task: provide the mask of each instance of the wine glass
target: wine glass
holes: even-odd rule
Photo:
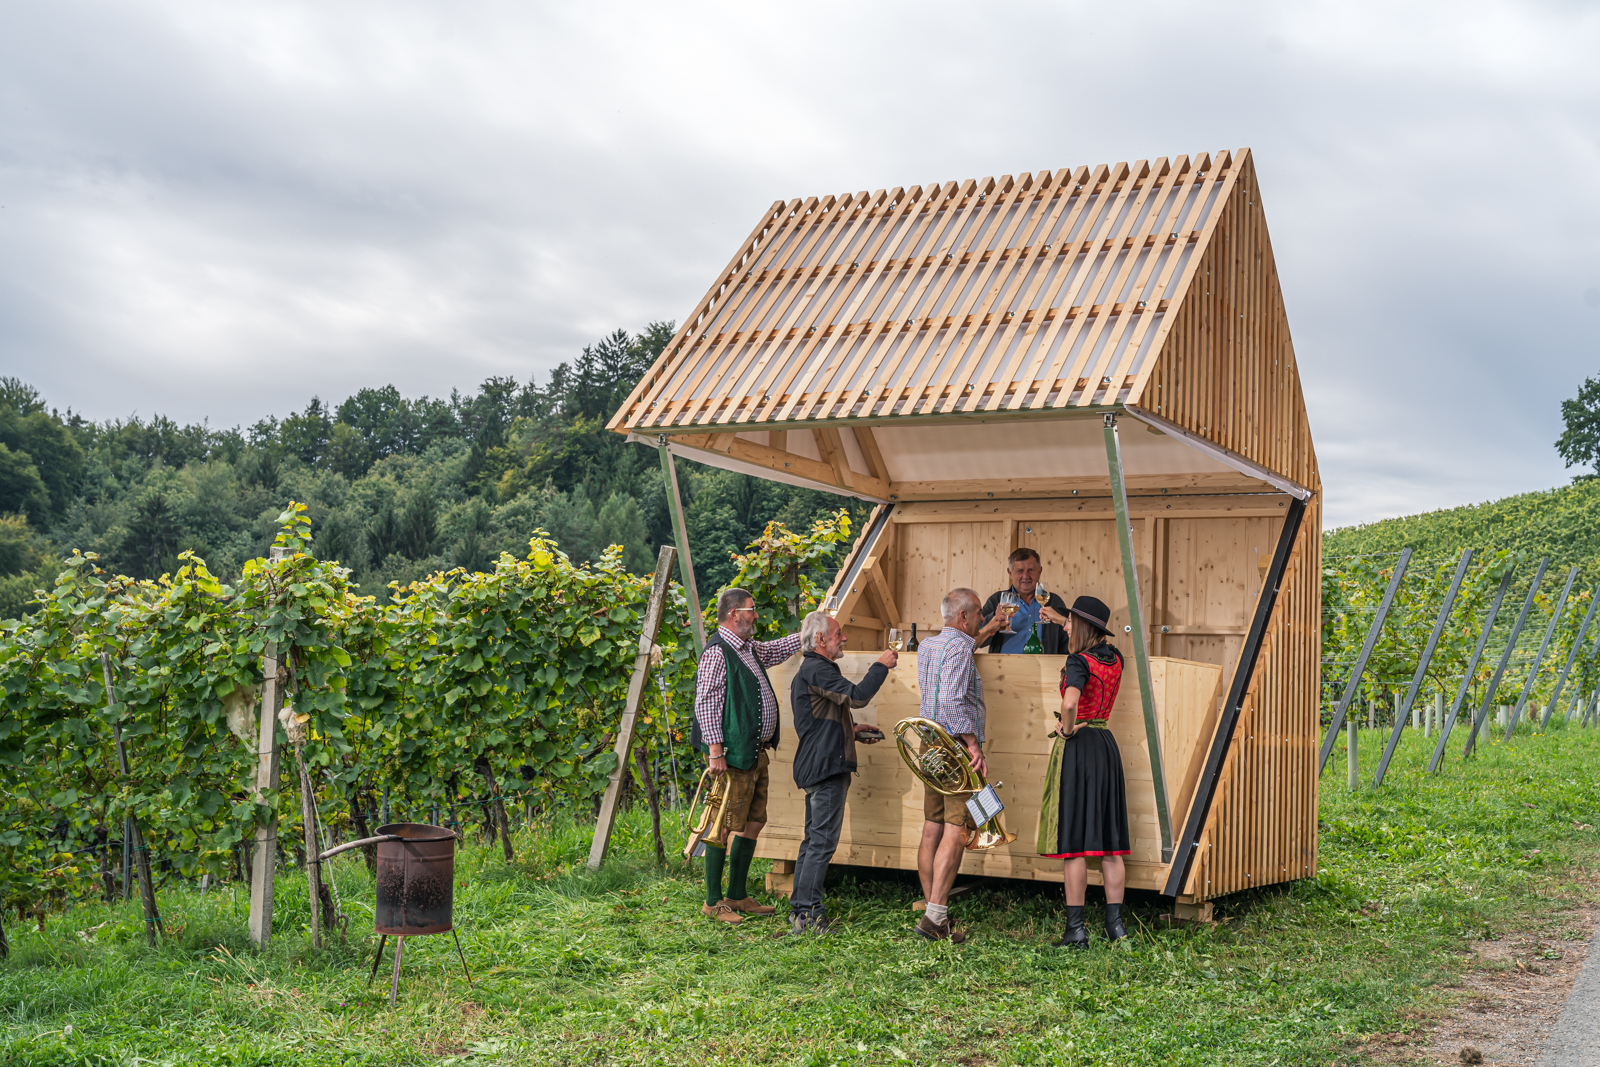
[[[899,630],[891,627],[888,631],[888,647],[898,653],[902,651],[904,643]]]
[[[1011,618],[1020,606],[1020,599],[1012,589],[1007,589],[1001,596],[998,607],[1005,617],[1005,627],[998,632],[1009,635],[1016,633],[1011,627]]]

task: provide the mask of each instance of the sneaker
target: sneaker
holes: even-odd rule
[[[748,896],[737,900],[725,898],[720,902],[720,906],[725,906],[741,913],[761,916],[773,914],[776,909],[772,906],[760,904]]]
[[[966,939],[966,933],[953,928],[951,921],[947,919],[941,923],[934,923],[923,914],[914,928],[915,932],[926,940],[933,941],[949,940],[954,944],[962,944]]]
[[[724,901],[714,906],[710,905],[702,905],[702,913],[706,916],[725,923],[736,924],[742,922],[742,917]]]

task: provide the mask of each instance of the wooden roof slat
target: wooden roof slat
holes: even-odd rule
[[[1045,380],[1067,379],[1074,382],[1080,375],[1087,353],[1075,360],[1072,355],[1076,341],[1090,317],[1086,316],[1066,324],[1066,329],[1058,344],[1054,336],[1061,326],[1053,325],[1042,347],[1045,353],[1055,350],[1059,354],[1049,362],[1049,369],[1044,375]],[[1118,253],[1101,244],[1101,250],[1085,253],[1085,260],[1070,288],[1063,296],[1063,302],[1072,305],[1085,295],[1092,300],[1104,282],[1104,271]],[[1132,191],[1128,189],[1120,199],[1116,193],[1128,170],[1127,164],[1119,164],[1117,169],[1106,175],[1099,184],[1111,186],[1096,205],[1099,214],[1097,238],[1110,240],[1110,230],[1124,211],[1127,197]],[[1046,396],[1041,393],[1027,406],[1031,408],[1045,406]],[[1096,258],[1102,259],[1101,268],[1095,270]],[[1068,397],[1062,396],[1059,406],[1065,406]]]
[[[680,369],[681,379],[686,379],[679,390],[679,376],[670,376],[658,386],[657,394],[661,399],[655,405],[650,425],[670,426],[674,416],[684,405],[671,400],[672,393],[680,391],[691,397],[699,382],[716,364],[714,341],[717,324],[724,321],[740,307],[744,307],[751,294],[742,282],[756,269],[763,268],[787,247],[794,234],[805,226],[809,211],[818,201],[815,197],[790,202],[783,207],[783,214],[778,226],[755,260],[736,264],[726,280],[729,290],[715,317],[701,324],[698,342],[690,333],[683,337],[687,357],[694,358],[697,343],[701,350],[694,362],[685,361]]]
[[[1113,356],[1115,340],[1124,332],[1121,327],[1131,320],[1131,316],[1117,316],[1117,329],[1107,329],[1113,317],[1107,316],[1088,326],[1081,348],[1086,354],[1099,352],[1081,375],[1090,383],[1079,395],[1076,406],[1083,406],[1099,393],[1098,383],[1110,384],[1114,379],[1105,372]],[[1167,199],[1173,199],[1179,184],[1176,179],[1164,183],[1164,194],[1158,198],[1149,197],[1159,183],[1153,180],[1147,183],[1145,193],[1135,203],[1130,213],[1130,222],[1141,227],[1145,225],[1144,219],[1153,206],[1158,212]],[[1121,263],[1110,276],[1109,292],[1113,301],[1119,297],[1139,258],[1133,254],[1123,254]],[[1152,179],[1167,176],[1171,169],[1167,159],[1157,159],[1157,169],[1151,172]],[[1110,267],[1115,260],[1108,258],[1106,266]],[[1113,392],[1107,401],[1116,399]],[[1103,335],[1106,342],[1100,344]]]
[[[797,248],[790,250],[791,257],[803,262],[810,249],[827,233],[836,218],[850,207],[854,200],[854,194],[838,198],[828,197],[804,213],[810,218],[808,232]],[[758,327],[770,317],[782,317],[792,302],[806,287],[804,280],[796,277],[788,282],[766,282],[763,291],[752,300],[751,306],[755,313]],[[687,385],[686,392],[690,394],[697,388],[704,373],[723,363],[723,357],[732,357],[730,366],[717,376],[716,381],[735,385],[739,379],[726,372],[742,362],[736,355],[741,342],[731,339],[722,345],[711,344],[702,360],[702,373]],[[667,425],[688,408],[681,407],[662,412]],[[753,290],[758,287],[752,271],[747,277],[751,280]],[[748,359],[761,349],[753,346]]]
[[[1191,289],[1196,272],[1203,258],[1202,252],[1208,245],[1223,215],[1227,203],[1249,158],[1249,148],[1244,148],[1236,156],[1225,150],[1219,153],[1216,159],[1218,167],[1225,175],[1213,201],[1215,206],[1210,212],[1204,225],[1199,246],[1186,265],[1183,275],[1172,290],[1172,306],[1178,307]],[[1159,359],[1151,359],[1139,372],[1129,393],[1130,402],[1140,397]],[[1164,319],[1151,347],[1154,353],[1159,354],[1172,328],[1172,316]]]
[[[1189,211],[1189,223],[1196,221],[1204,210],[1206,195],[1202,179],[1194,178],[1204,167],[1191,167],[1188,157],[1182,156],[1175,161],[1173,187],[1174,191],[1168,212],[1154,236],[1171,235],[1165,239],[1174,245],[1172,254],[1168,256],[1156,281],[1152,285],[1149,278],[1160,256],[1153,254],[1147,258],[1138,278],[1134,282],[1130,296],[1137,309],[1141,295],[1160,304],[1167,283],[1184,253],[1179,236],[1189,231],[1180,228],[1179,217],[1186,199],[1192,194],[1194,202]],[[1130,335],[1122,356],[1105,375],[1114,383],[1119,383],[1125,378],[1142,347],[1151,322],[1157,317],[1133,315],[1117,328],[1117,334],[1107,341],[1107,351],[1117,351],[1124,335]]]
[[[690,315],[633,390],[617,413],[608,424],[608,429],[617,429],[622,419],[653,385],[675,357],[679,346],[695,327],[697,319],[711,308],[721,289],[740,262],[759,242],[763,231],[776,224],[783,214],[785,206],[784,201],[775,201],[735,253],[701,301],[696,312]]]
[[[1028,173],[1006,178],[774,202],[610,424],[613,429],[753,428],[781,423],[988,411],[1021,413],[1068,407],[1078,410],[1137,398],[1158,359],[1232,188],[1238,161],[1224,154]],[[1261,384],[1238,383],[1237,417],[1253,423],[1269,417]]]
[[[911,254],[916,254],[919,261],[928,257],[918,251],[940,213],[936,207],[954,187],[954,182],[947,186],[937,186],[925,205],[917,211],[916,220],[904,228],[901,244]],[[852,339],[857,354],[848,360],[840,372],[838,396],[842,397],[850,388],[863,362],[875,347],[865,329]],[[859,293],[845,313],[840,336],[848,336],[852,318],[876,287],[877,281],[889,274],[911,269],[910,254],[896,267],[886,264],[878,272],[878,278],[872,278],[859,288]],[[885,285],[867,313],[869,317],[890,297],[891,286]],[[834,393],[825,390],[818,398],[818,408],[824,412],[830,410],[835,398]],[[947,223],[949,212],[945,212],[946,218],[942,221]]]
[[[891,256],[874,259],[875,254],[882,250],[887,239],[898,231],[899,236],[895,244],[896,251],[904,245],[909,237],[914,242],[921,227],[913,222],[902,227],[894,225],[892,214],[890,224],[878,227],[879,232],[869,251],[854,262],[866,263],[861,278],[857,281],[854,293],[849,292],[844,283],[847,276],[842,276],[836,288],[837,294],[849,298],[842,313],[842,329],[837,332],[825,326],[810,347],[799,357],[802,363],[811,358],[814,350],[819,361],[828,359],[834,345],[845,337],[851,317],[871,293],[880,279],[893,271]],[[895,190],[892,202],[897,203],[903,195],[909,203],[906,208],[900,211],[898,217],[905,218],[925,197],[925,191],[919,186],[910,191]],[[742,412],[738,421],[747,423],[759,408],[753,405]],[[758,374],[753,384],[761,386],[763,396],[769,392],[768,385]],[[847,271],[853,271],[857,268],[852,265]]]
[[[994,343],[993,331],[987,329],[986,317],[992,307],[1006,307],[1001,298],[1002,287],[1008,287],[1007,297],[1015,298],[1015,286],[1025,282],[1032,268],[1028,262],[1038,257],[1029,253],[1041,242],[1036,240],[1040,225],[1048,221],[1052,213],[1045,210],[1032,211],[1033,219],[1022,247],[1016,250],[1017,261],[1010,272],[999,271],[1004,257],[992,257],[986,268],[970,285],[968,291],[971,295],[970,314],[979,321],[969,328],[962,330],[960,341],[946,353],[945,368],[934,388],[939,389],[965,367],[970,352],[981,361],[985,347]],[[1009,246],[1022,223],[1025,211],[1014,207],[1012,220],[1000,240],[1001,247]],[[1025,194],[1037,185],[1046,190],[1052,188],[1057,176],[1050,172],[1039,172],[1044,176],[1035,183],[1029,175],[1028,189],[1014,204],[1031,199]],[[929,407],[935,412],[944,410],[945,397],[941,397]],[[985,343],[975,348],[973,343],[981,336]]]
[[[776,392],[769,381],[772,375],[781,375],[788,368],[800,365],[823,339],[818,338],[808,344],[804,327],[814,323],[831,302],[837,287],[829,284],[831,270],[848,259],[854,261],[854,243],[858,237],[866,235],[865,223],[872,217],[872,212],[888,197],[881,192],[872,198],[868,209],[847,222],[833,248],[832,258],[816,265],[814,285],[807,290],[805,302],[794,313],[808,315],[804,322],[791,316],[786,329],[800,328],[797,334],[799,358],[784,359],[783,354],[790,349],[786,341],[769,341],[761,353],[749,382],[744,391],[745,395],[762,396]]]

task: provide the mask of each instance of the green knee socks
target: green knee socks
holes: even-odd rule
[[[727,898],[731,900],[742,900],[748,898],[747,878],[756,843],[754,839],[733,834],[729,850],[729,870]]]
[[[706,843],[704,849],[704,858],[706,889],[706,905],[714,907],[723,899],[721,884],[727,854],[725,850]],[[740,840],[736,836],[735,841]]]

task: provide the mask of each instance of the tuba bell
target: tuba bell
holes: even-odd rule
[[[966,748],[939,724],[926,718],[912,717],[900,721],[893,727],[897,745],[903,759],[914,775],[931,790],[945,796],[968,793],[975,794],[968,802],[968,811],[978,829],[967,840],[966,849],[975,851],[988,849],[1014,841],[1017,836],[1006,829],[1003,817],[1003,808],[993,788],[989,786],[973,764]]]
[[[689,808],[689,813],[691,829],[683,852],[685,862],[702,853],[704,839],[722,820],[729,795],[727,775],[716,776],[707,768],[703,773]]]

